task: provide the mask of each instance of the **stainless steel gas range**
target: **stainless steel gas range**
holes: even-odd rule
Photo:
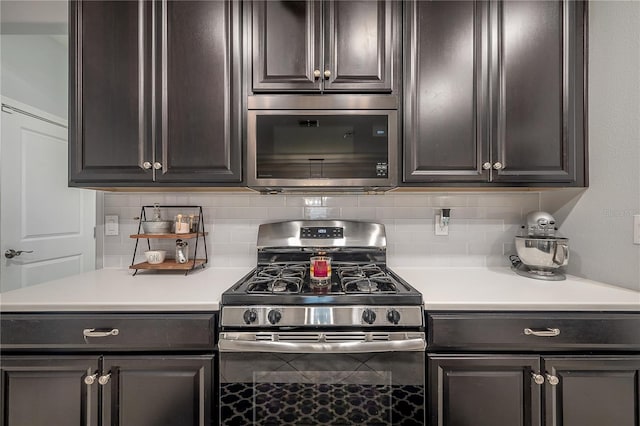
[[[386,238],[384,226],[380,224],[354,221],[289,221],[261,225],[258,233],[257,268],[222,294],[219,345],[220,355],[220,424],[292,424],[372,424],[381,425],[404,424],[425,424],[425,339],[422,295],[386,267]]]

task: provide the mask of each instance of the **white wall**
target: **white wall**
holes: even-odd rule
[[[68,92],[68,53],[66,43],[59,41],[61,36],[10,34],[2,34],[0,55],[1,69],[0,92],[5,96],[62,118],[67,118]]]
[[[640,245],[634,245],[632,239],[633,214],[640,214],[640,2],[634,1],[623,2],[595,1],[589,3],[589,160],[590,187],[583,191],[565,191],[558,193],[542,193],[541,207],[551,212],[561,223],[562,234],[570,238],[571,257],[568,271],[573,274],[633,289],[640,290]]]

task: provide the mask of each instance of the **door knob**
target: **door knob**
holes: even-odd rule
[[[152,165],[150,162],[146,161],[143,164],[143,168],[149,170],[147,169],[151,169]]]
[[[504,166],[501,162],[497,162],[493,164],[493,168],[496,170],[500,170],[504,168]]]
[[[328,77],[329,79],[331,75],[331,71],[329,70],[325,70],[324,73],[324,77],[328,79]]]
[[[154,162],[153,164],[153,168],[156,170],[158,170],[162,168],[162,163],[158,162]]]
[[[487,162],[483,163],[482,167],[484,170],[488,170],[491,169],[492,166],[490,162]]]
[[[314,69],[314,74],[313,72],[315,78],[319,78],[321,75],[321,71],[316,69],[315,71]]]
[[[33,250],[25,251],[27,250],[21,250],[7,249],[4,254],[6,258],[11,259],[15,257],[19,256],[23,253],[33,253]]]

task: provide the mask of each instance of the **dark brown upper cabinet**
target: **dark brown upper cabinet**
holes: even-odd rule
[[[586,11],[584,1],[504,1],[500,2],[466,1],[405,2],[404,17],[404,104],[405,108],[403,180],[405,184],[490,185],[526,186],[530,185],[583,186],[587,184],[585,163],[586,153],[585,23]]]
[[[241,155],[242,79],[240,46],[241,40],[241,15],[239,1],[164,1],[150,2],[138,1],[70,1],[70,144],[69,173],[71,186],[118,186],[173,185],[206,186],[241,182]]]
[[[256,0],[251,3],[247,19],[251,34],[252,92],[366,92],[389,93],[396,92],[400,59],[400,36],[401,2],[391,0],[383,1],[262,1]]]

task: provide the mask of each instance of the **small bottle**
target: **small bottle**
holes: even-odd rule
[[[187,217],[182,215],[183,214],[178,214],[175,218],[175,233],[178,234],[185,234],[190,232],[189,226],[188,219]]]

